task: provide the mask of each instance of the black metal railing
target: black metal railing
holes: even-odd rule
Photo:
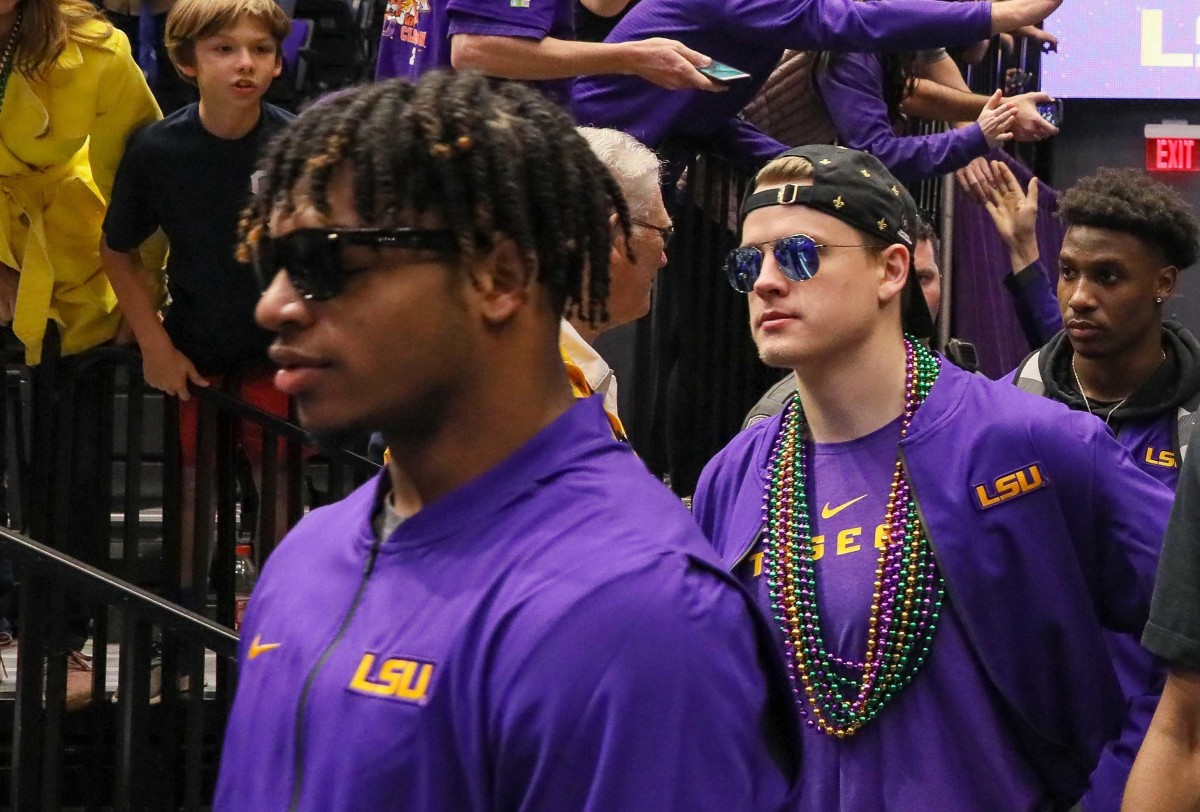
[[[149,808],[199,810],[211,792],[223,728],[233,698],[237,637],[230,629],[20,534],[0,529],[0,554],[14,560],[21,575],[21,635],[14,710],[9,795],[12,809],[54,811],[68,805],[93,809],[139,810]],[[91,678],[94,698],[89,708],[69,714],[66,709],[68,659],[71,655],[66,622],[68,600],[80,601],[96,610]],[[118,685],[111,701],[106,701],[110,647],[119,663]],[[206,651],[213,653],[215,686],[206,686]],[[157,669],[161,687],[157,701],[152,705],[151,683]],[[159,664],[152,661],[156,637],[163,653]]]
[[[0,789],[16,809],[55,809],[65,806],[93,809],[201,808],[210,801],[224,728],[235,683],[235,544],[252,540],[255,560],[260,567],[287,529],[310,508],[340,498],[379,469],[377,465],[346,449],[318,448],[314,437],[289,421],[256,408],[217,385],[194,390],[197,413],[195,468],[185,473],[181,457],[178,402],[147,387],[141,379],[141,357],[131,349],[108,347],[61,359],[52,329],[43,363],[30,370],[10,358],[0,427],[13,427],[0,442],[7,449],[4,481],[24,500],[12,513],[25,534],[0,529],[0,558],[17,562],[19,659],[12,719],[12,748],[7,772],[0,760]],[[68,663],[88,635],[91,641],[90,701],[79,711],[68,711]],[[261,452],[248,461],[239,438],[250,426],[262,435]],[[192,504],[190,534],[184,534],[184,502]],[[110,658],[119,671],[113,692]]]

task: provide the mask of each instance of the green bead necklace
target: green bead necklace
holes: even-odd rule
[[[773,614],[783,633],[793,691],[808,726],[839,738],[854,735],[911,682],[925,660],[940,616],[945,585],[926,537],[901,459],[897,456],[885,517],[887,539],[876,569],[865,656],[861,662],[839,658],[830,652],[823,636],[807,494],[807,477],[804,449],[805,420],[799,398],[793,398],[772,451],[769,482],[763,504],[766,550],[764,562]],[[910,336],[906,341],[905,408],[900,437],[906,437],[911,419],[940,375],[940,359]]]

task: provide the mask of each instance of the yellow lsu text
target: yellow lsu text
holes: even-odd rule
[[[981,508],[987,509],[1044,487],[1048,483],[1040,469],[1040,465],[1036,464],[998,478],[992,483],[982,483],[974,487],[975,495]]]
[[[1157,451],[1151,447],[1147,447],[1144,457],[1144,461],[1148,464],[1161,467],[1174,468],[1178,467],[1177,455],[1174,452],[1166,450],[1161,450]]]
[[[383,659],[376,668],[376,655],[365,652],[347,689],[356,692],[408,702],[424,703],[434,668],[433,663],[400,658]]]

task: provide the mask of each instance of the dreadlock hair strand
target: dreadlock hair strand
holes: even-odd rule
[[[454,235],[469,274],[471,260],[506,238],[515,244],[530,275],[549,290],[553,304],[563,315],[577,316],[595,325],[606,320],[613,213],[628,245],[630,232],[629,212],[619,187],[564,112],[528,86],[488,79],[474,72],[431,72],[415,84],[394,80],[342,91],[311,106],[271,144],[260,163],[263,181],[244,212],[239,233],[244,244],[266,236],[272,213],[291,214],[302,195],[318,211],[329,216],[329,186],[341,166],[350,170],[356,212],[363,225],[382,227],[408,225],[427,212],[439,218]]]

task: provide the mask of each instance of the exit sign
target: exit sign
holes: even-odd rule
[[[1146,167],[1148,171],[1165,172],[1200,172],[1200,127],[1181,123],[1166,123],[1145,126],[1146,148]]]

